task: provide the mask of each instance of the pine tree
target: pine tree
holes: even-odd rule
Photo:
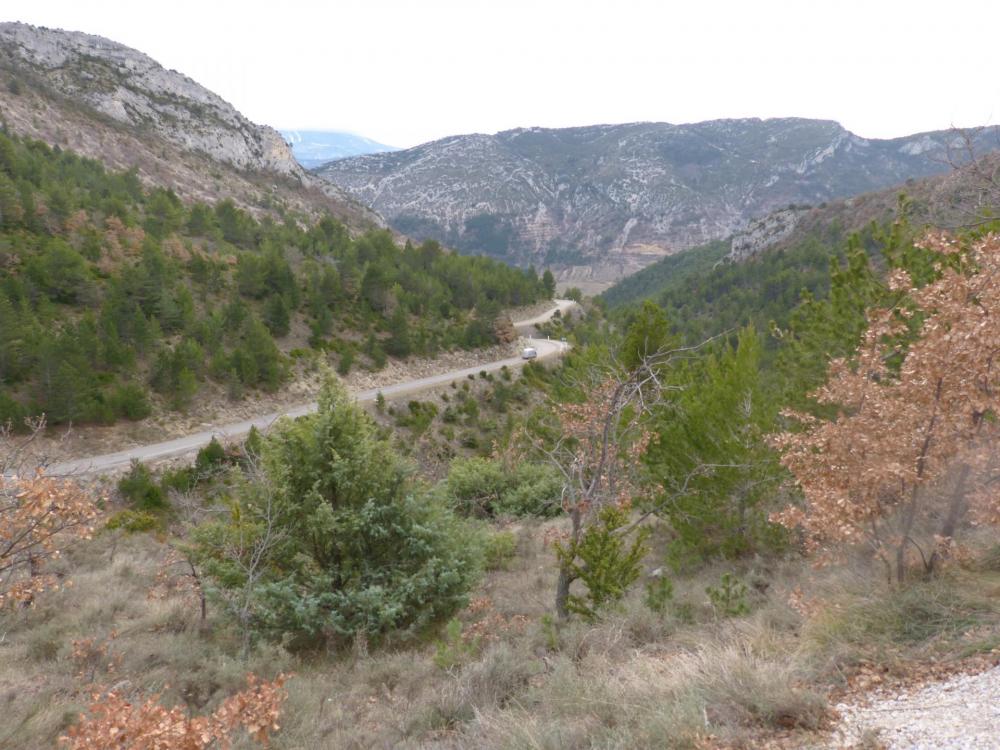
[[[389,321],[389,329],[390,337],[386,344],[386,353],[399,358],[406,358],[412,353],[412,346],[409,327],[406,313],[402,306],[398,306]]]
[[[542,285],[545,296],[550,299],[554,297],[556,290],[556,283],[552,272],[548,269],[546,269],[543,274],[542,279]]]
[[[676,535],[669,552],[674,562],[695,561],[719,555],[731,557],[753,552],[781,541],[779,529],[769,524],[763,502],[770,497],[785,475],[764,438],[773,425],[776,411],[765,395],[760,379],[760,341],[753,328],[741,330],[736,347],[726,345],[720,354],[709,354],[674,371],[677,393],[657,415],[651,426],[654,434],[644,461],[659,491],[654,505],[669,522]]]

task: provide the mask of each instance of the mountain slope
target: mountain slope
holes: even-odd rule
[[[954,136],[947,132],[926,133],[892,140],[865,139],[851,133],[835,122],[792,118],[723,120],[683,125],[644,123],[559,129],[519,129],[491,135],[455,136],[401,151],[338,160],[315,171],[383,214],[396,229],[420,238],[432,237],[466,251],[483,251],[517,263],[545,263],[557,267],[563,280],[586,278],[610,281],[654,261],[657,257],[728,236],[755,218],[791,204],[812,204],[885,187],[947,169],[941,160]]]
[[[385,229],[352,237],[344,226],[327,216],[306,230],[300,222],[259,221],[229,200],[187,206],[163,187],[145,191],[133,172],[109,172],[98,162],[40,142],[0,133],[0,431],[9,421],[17,430],[26,416],[46,415],[49,424],[112,423],[121,419],[142,420],[155,411],[184,410],[196,403],[201,416],[215,403],[237,401],[252,391],[294,390],[323,361],[345,375],[363,359],[371,370],[384,368],[388,355],[401,359],[510,341],[498,321],[501,309],[535,303],[550,296],[550,286],[535,274],[488,259],[445,252],[437,243],[400,246]]]
[[[0,117],[10,130],[97,159],[113,169],[134,169],[147,184],[173,188],[183,198],[209,201],[228,198],[257,211],[279,203],[310,215],[327,210],[356,228],[381,224],[379,217],[337,189],[306,174],[276,129],[252,123],[222,98],[179,73],[165,69],[145,54],[104,38],[76,32],[40,28],[20,23],[1,23],[0,32]]]
[[[1000,189],[992,176],[1000,173],[1000,154],[990,154],[963,168],[883,190],[834,201],[812,209],[783,210],[752,223],[748,231],[667,257],[612,286],[601,295],[609,308],[625,313],[643,299],[650,299],[666,309],[669,318],[686,339],[693,342],[753,322],[759,331],[767,331],[772,321],[784,327],[804,288],[819,298],[826,294],[830,281],[829,268],[831,258],[844,258],[850,235],[858,233],[862,246],[870,253],[878,255],[880,243],[872,225],[884,226],[900,216],[900,195],[906,195],[905,218],[917,234],[926,225],[957,229],[977,222],[975,216],[994,215],[1000,202]],[[767,337],[767,347],[773,349],[777,342]]]
[[[397,151],[398,149],[352,133],[336,131],[298,130],[282,130],[281,134],[288,142],[297,161],[303,166],[310,169],[334,160],[373,153]]]

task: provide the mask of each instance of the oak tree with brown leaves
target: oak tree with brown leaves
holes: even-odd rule
[[[47,477],[40,469],[32,468],[26,448],[43,427],[39,422],[27,438],[17,438],[6,428],[0,429],[0,608],[18,603],[27,605],[41,592],[56,586],[56,579],[44,571],[46,563],[60,556],[74,540],[90,537],[98,510],[94,499],[74,482]]]
[[[1000,411],[1000,234],[963,242],[941,233],[931,233],[921,244],[935,260],[935,274],[921,286],[903,269],[892,270],[888,282],[897,303],[868,313],[868,326],[853,358],[831,361],[827,383],[814,394],[818,402],[839,406],[839,413],[827,420],[797,413],[806,429],[779,435],[775,442],[804,495],[804,505],[789,507],[774,517],[783,524],[802,530],[808,550],[827,560],[862,542],[884,566],[889,580],[904,581],[916,561],[926,576],[935,572],[970,510],[973,522],[1000,524],[1000,486],[995,449]]]

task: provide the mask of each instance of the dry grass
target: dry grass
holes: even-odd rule
[[[876,662],[897,666],[915,657],[944,659],[996,647],[1000,640],[997,598],[1000,574],[983,566],[948,573],[948,578],[887,594],[882,581],[862,574],[862,568],[816,573],[794,560],[768,566],[749,563],[736,572],[750,585],[748,616],[717,618],[703,590],[729,568],[712,567],[676,582],[674,600],[662,614],[648,610],[638,589],[619,608],[593,625],[577,621],[560,628],[544,617],[550,610],[555,567],[537,526],[516,527],[519,556],[505,569],[492,572],[477,593],[477,603],[462,616],[468,643],[444,669],[433,642],[405,648],[295,657],[275,646],[260,647],[248,660],[238,659],[239,641],[211,609],[208,624],[201,626],[195,604],[179,595],[160,600],[147,598],[166,548],[152,536],[112,537],[109,533],[75,549],[58,567],[74,585],[43,596],[33,608],[0,616],[0,748],[49,748],[84,707],[94,686],[115,686],[133,696],[161,691],[164,700],[202,714],[243,686],[247,671],[268,677],[294,671],[281,732],[274,739],[274,748],[695,748],[716,744],[747,745],[772,732],[810,733],[824,723],[827,689],[844,683],[854,666]],[[810,592],[796,606],[789,606],[790,592],[800,587]],[[815,598],[825,606],[809,612]]]

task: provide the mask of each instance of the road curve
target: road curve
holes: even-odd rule
[[[214,427],[210,429],[158,443],[135,447],[112,453],[67,461],[50,465],[45,472],[50,476],[76,476],[111,472],[128,466],[132,460],[149,461],[180,457],[195,452],[215,437],[223,441],[237,439],[247,434],[253,426],[264,431],[282,416],[295,418],[315,412],[317,407],[316,401],[233,423]],[[495,372],[506,366],[511,369],[523,367],[525,360],[517,356],[413,380],[357,392],[357,402],[373,402],[380,391],[387,398],[409,395],[483,372]],[[545,339],[528,338],[529,345],[537,349],[539,361],[560,356],[568,346],[564,343]],[[577,304],[571,300],[553,300],[557,305],[545,313],[530,319],[514,322],[515,328],[527,328],[546,321],[558,310],[563,314]]]

